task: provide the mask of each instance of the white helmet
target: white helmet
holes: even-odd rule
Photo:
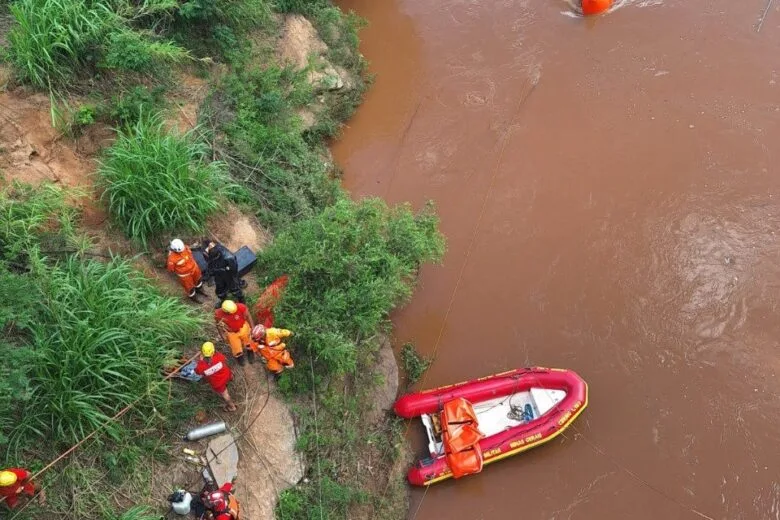
[[[175,239],[171,241],[170,245],[170,249],[175,252],[179,253],[183,252],[185,247],[183,241],[179,239]]]

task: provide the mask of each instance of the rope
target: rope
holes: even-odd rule
[[[762,27],[768,13],[772,5],[774,0],[768,0],[766,7],[763,13],[757,28],[756,33],[760,33]]]
[[[60,461],[75,451],[85,443],[99,433],[107,426],[120,418],[133,408],[152,391],[148,389],[144,393],[110,418],[100,425],[87,436],[68,449],[40,470],[33,474],[29,479],[31,482],[50,469]],[[185,366],[196,358],[199,354],[195,354],[184,363],[171,372],[162,380],[163,382],[169,380],[173,377]],[[39,491],[18,510],[10,520],[14,519],[25,510],[28,506],[45,488],[41,487]],[[6,497],[0,497],[0,505],[4,502]]]

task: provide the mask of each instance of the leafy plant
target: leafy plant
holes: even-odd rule
[[[403,345],[401,352],[401,356],[407,379],[407,385],[411,385],[418,381],[425,371],[429,368],[432,363],[432,359],[421,356],[410,342]]]
[[[162,95],[164,91],[163,87],[158,87],[151,89],[141,84],[112,97],[111,107],[108,111],[108,116],[110,120],[125,126],[131,126],[137,123],[144,114],[150,114],[155,112],[157,108],[161,107],[164,102]]]
[[[99,184],[103,188],[111,216],[129,238],[146,245],[148,240],[164,232],[172,232],[178,230],[201,231],[208,216],[218,210],[220,203],[219,192],[229,191],[231,187],[224,175],[223,163],[209,161],[207,147],[196,139],[193,131],[183,135],[167,131],[160,116],[142,116],[135,124],[120,130],[114,144],[108,149],[99,169]]]
[[[153,71],[158,65],[168,63],[177,63],[189,58],[189,53],[182,48],[170,42],[158,42],[150,40],[150,36],[128,29],[111,33],[107,39],[106,50],[101,65],[106,68],[132,71],[136,72]]]
[[[444,250],[444,241],[437,229],[438,220],[430,205],[415,216],[407,205],[389,208],[377,198],[360,201],[341,200],[314,217],[292,224],[276,237],[275,242],[259,256],[260,269],[271,279],[284,273],[289,275],[289,283],[276,313],[278,321],[286,327],[296,331],[297,344],[313,357],[319,366],[318,373],[348,373],[355,369],[359,340],[373,334],[395,306],[409,297],[416,271],[422,262],[439,260]],[[310,384],[296,373],[291,376],[304,388]]]

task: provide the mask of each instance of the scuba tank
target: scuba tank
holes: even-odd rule
[[[178,490],[168,497],[174,512],[175,513],[182,516],[189,515],[191,509],[192,495],[184,490]]]
[[[225,422],[220,422],[209,424],[189,431],[184,438],[185,440],[194,441],[213,435],[225,432],[227,428]]]

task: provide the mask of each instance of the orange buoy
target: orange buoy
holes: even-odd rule
[[[584,15],[594,15],[602,13],[608,10],[611,6],[613,0],[581,0],[582,11]]]

